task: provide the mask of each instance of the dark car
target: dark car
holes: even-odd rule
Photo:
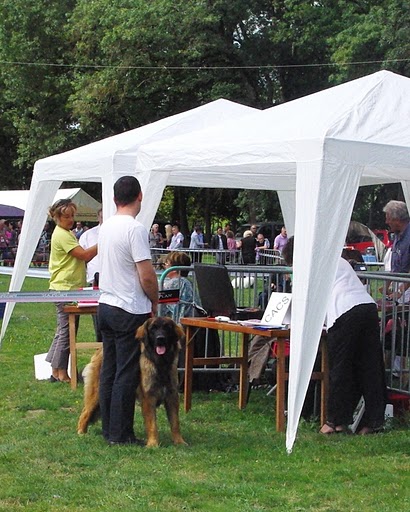
[[[282,227],[284,225],[283,222],[274,221],[270,222],[266,222],[254,223],[258,226],[257,234],[262,233],[264,237],[268,239],[272,248],[274,238],[279,234]],[[240,240],[243,236],[243,234],[246,230],[250,230],[250,227],[255,224],[242,224],[238,229],[236,233],[236,238]]]

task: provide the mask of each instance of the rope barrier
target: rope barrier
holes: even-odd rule
[[[100,296],[100,291],[97,289],[88,289],[69,291],[57,291],[51,290],[44,292],[0,292],[0,302],[17,302],[15,303],[32,302],[36,303],[45,302],[76,302],[86,300],[86,301],[93,300],[97,301]],[[167,290],[163,290],[159,292],[159,302],[162,303],[178,302],[179,298],[179,289],[171,289]]]

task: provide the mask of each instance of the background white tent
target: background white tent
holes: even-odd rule
[[[287,450],[291,450],[295,439],[297,427],[325,316],[326,307],[359,185],[401,181],[407,199],[409,198],[410,162],[410,79],[384,71],[269,109],[246,118],[244,123],[229,123],[211,130],[142,147],[138,155],[138,167],[141,172],[168,174],[167,183],[200,186],[251,188],[281,190],[291,199],[294,193],[296,198],[294,276],[289,390],[288,405]]]
[[[224,99],[220,99],[197,108],[103,140],[60,154],[39,160],[35,163],[31,186],[25,208],[25,218],[9,289],[14,292],[20,290],[47,216],[48,207],[52,204],[60,186],[65,181],[102,182],[103,215],[106,219],[116,211],[113,199],[113,185],[118,178],[124,175],[137,175],[136,155],[141,144],[153,141],[158,141],[174,135],[193,132],[209,126],[215,126],[229,119],[237,119],[257,110]],[[143,205],[145,219],[140,218],[149,228],[162,197],[164,185],[161,180],[153,180],[147,189],[150,173],[140,179],[145,199]],[[5,310],[1,332],[1,340],[4,336],[15,304],[8,303]]]
[[[77,211],[76,220],[83,221],[97,222],[97,211],[102,205],[86,192],[80,188],[68,188],[66,189],[59,189],[56,193],[49,206],[59,199],[72,199],[78,208]],[[0,204],[5,205],[12,206],[23,210],[23,216],[26,208],[30,192],[29,190],[10,190],[6,191],[0,191]]]
[[[410,80],[388,72],[381,72],[251,115],[233,122],[214,123],[217,127],[188,135],[149,144],[139,147],[137,143],[132,151],[107,152],[101,143],[102,158],[83,147],[75,151],[75,158],[70,157],[71,152],[37,162],[31,187],[33,202],[48,193],[44,203],[48,205],[54,189],[61,181],[73,179],[72,173],[83,174],[85,181],[103,181],[104,215],[113,211],[108,207],[113,182],[122,174],[131,173],[139,177],[146,192],[144,206],[145,222],[154,216],[164,184],[173,185],[279,190],[281,198],[295,199],[296,208],[288,206],[288,214],[295,212],[295,246],[290,375],[288,407],[287,448],[291,451],[295,438],[300,414],[316,352],[331,288],[359,184],[402,182],[406,198],[410,197],[408,184],[410,179]],[[19,289],[27,266],[21,259],[12,280],[13,289]],[[41,226],[44,219],[34,218],[31,226]],[[32,202],[30,211],[35,216],[37,207]]]

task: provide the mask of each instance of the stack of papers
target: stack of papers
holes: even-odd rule
[[[238,321],[239,324],[245,326],[252,327],[260,329],[284,329],[288,327],[285,325],[272,324],[262,323],[261,320],[257,319],[250,319],[242,321]]]

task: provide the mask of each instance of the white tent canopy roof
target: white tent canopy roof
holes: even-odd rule
[[[138,155],[139,169],[149,169],[154,172],[170,172],[168,183],[174,185],[186,179],[193,186],[203,186],[205,172],[208,177],[209,186],[229,185],[237,188],[284,189],[295,189],[297,162],[322,158],[324,141],[336,141],[340,152],[348,146],[349,159],[364,166],[360,184],[396,182],[407,178],[407,163],[402,157],[401,148],[406,148],[408,140],[403,124],[406,118],[403,101],[410,80],[389,72],[383,71],[262,111],[251,114],[239,122],[229,122],[203,131],[169,139],[157,144],[144,145]],[[397,118],[392,120],[389,114],[394,113]]]
[[[66,153],[41,160],[35,165],[28,208],[30,225],[22,229],[31,229],[17,255],[15,271],[12,278],[11,289],[20,290],[26,269],[44,220],[43,205],[48,205],[62,181],[102,181],[103,187],[104,217],[113,212],[112,185],[123,174],[134,174],[140,179],[144,194],[143,209],[139,218],[148,226],[153,219],[165,185],[170,185],[278,190],[283,210],[290,216],[295,211],[295,244],[290,373],[288,407],[287,448],[291,450],[295,439],[299,417],[316,354],[328,300],[359,184],[402,182],[406,199],[409,199],[410,161],[410,79],[384,71],[260,112],[253,113],[237,105],[218,118],[214,115],[201,124],[207,128],[199,132],[180,124],[199,109],[177,116],[173,132],[171,118],[164,120],[164,131],[148,133],[153,126],[140,128],[133,145],[112,147],[113,138]],[[7,307],[2,329],[3,334],[11,312]],[[289,230],[294,227],[287,217],[285,221]],[[187,135],[169,138],[180,133]],[[113,150],[105,150],[105,143]]]
[[[80,188],[68,188],[66,189],[59,189],[55,195],[49,206],[59,199],[71,199],[77,206],[77,211],[76,220],[85,221],[97,222],[97,211],[102,205],[86,192]],[[17,207],[25,211],[27,204],[30,192],[29,190],[10,190],[6,191],[0,191],[0,204]]]

